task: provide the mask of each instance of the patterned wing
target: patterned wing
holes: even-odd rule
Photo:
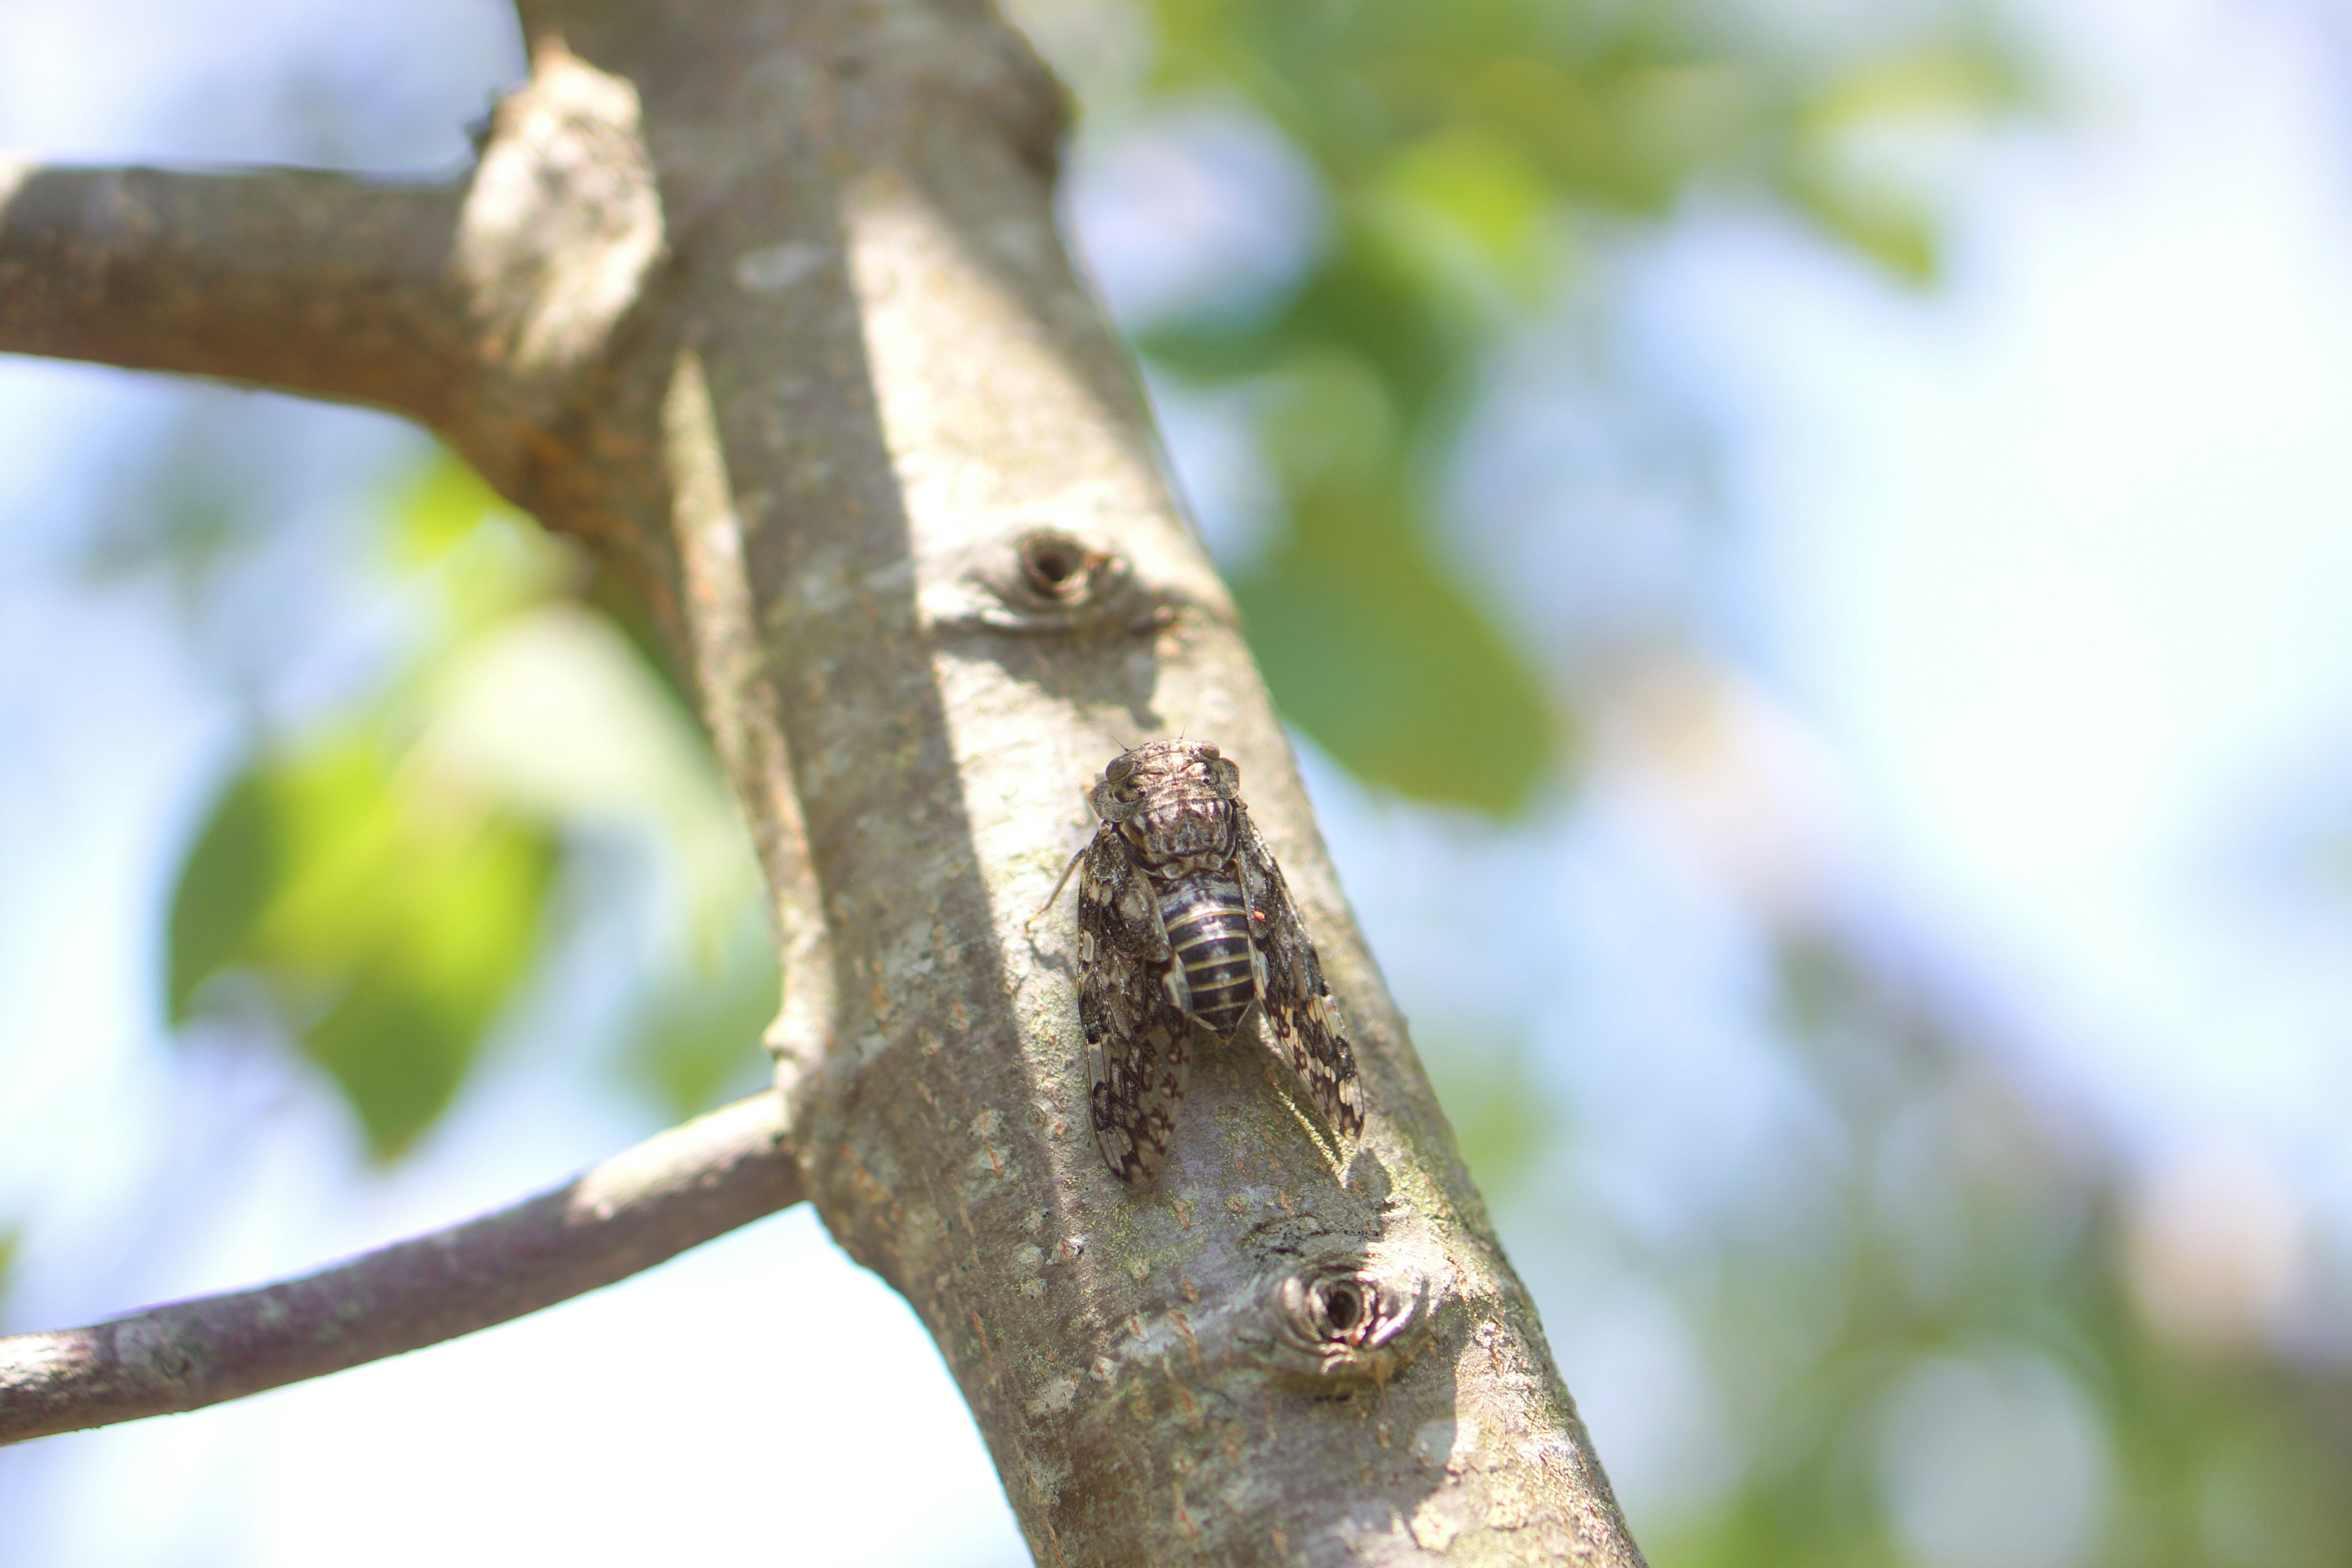
[[[1279,1059],[1293,1072],[1301,1089],[1343,1137],[1359,1137],[1364,1125],[1364,1095],[1339,1007],[1323,978],[1318,959],[1276,862],[1240,802],[1233,803],[1238,821],[1237,857],[1263,962],[1257,996]]]
[[[1078,899],[1080,976],[1079,1010],[1087,1043],[1091,1118],[1099,1145],[1111,1171],[1123,1181],[1154,1178],[1165,1163],[1189,1075],[1191,1024],[1168,995],[1162,979],[1172,958],[1149,878],[1133,861],[1122,836],[1107,826],[1098,831],[1083,858]]]

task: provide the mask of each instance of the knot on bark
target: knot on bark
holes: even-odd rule
[[[1103,595],[1126,575],[1124,563],[1109,552],[1094,549],[1074,536],[1053,529],[1037,529],[1021,536],[1014,546],[1020,573],[1013,586],[1033,603],[1032,608],[1065,607]]]
[[[1041,525],[978,546],[960,571],[925,595],[925,615],[937,631],[987,631],[1038,636],[1142,633],[1165,626],[1175,613],[1171,599],[1141,585],[1127,558],[1115,550],[1057,528]]]
[[[1267,1279],[1261,1299],[1273,1326],[1264,1356],[1275,1372],[1321,1381],[1386,1383],[1418,1353],[1425,1338],[1429,1314],[1429,1285],[1419,1271],[1384,1272],[1356,1263],[1316,1263]]]
[[[603,354],[615,324],[638,303],[645,281],[667,253],[665,222],[635,85],[572,57],[556,44],[541,46],[529,83],[499,103],[465,197],[450,266],[465,290],[482,363],[502,382],[518,412],[533,424],[548,420],[581,373]]]

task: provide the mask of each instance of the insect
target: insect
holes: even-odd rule
[[[1100,826],[1046,900],[1049,910],[1074,869],[1078,871],[1079,1011],[1087,1043],[1091,1119],[1103,1155],[1120,1180],[1150,1179],[1166,1162],[1187,1083],[1195,1024],[1229,1044],[1255,1004],[1271,1032],[1275,1055],[1328,1122],[1348,1139],[1360,1134],[1364,1120],[1362,1089],[1337,1004],[1280,870],[1238,795],[1239,768],[1213,744],[1162,740],[1114,757],[1087,797]]]

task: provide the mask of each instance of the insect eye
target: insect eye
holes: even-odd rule
[[[1206,760],[1213,761],[1218,760],[1222,754],[1218,747],[1212,743],[1203,743],[1199,750],[1200,756]]]
[[[1106,768],[1104,776],[1108,781],[1116,783],[1126,778],[1132,771],[1134,764],[1129,757],[1121,756],[1111,761]]]

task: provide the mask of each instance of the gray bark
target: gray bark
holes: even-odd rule
[[[1166,490],[1134,376],[1061,248],[1049,202],[1059,97],[1016,33],[970,0],[699,0],[656,8],[613,0],[524,0],[534,82],[508,102],[414,298],[474,346],[463,395],[410,401],[357,376],[309,389],[392,403],[438,426],[512,499],[595,548],[645,594],[692,677],[777,891],[788,1007],[772,1037],[792,1150],[833,1235],[914,1304],[969,1400],[1035,1555],[1042,1563],[1639,1561],[1601,1470],[1339,889],[1227,595]],[[1080,792],[1123,741],[1179,732],[1221,744],[1302,906],[1354,1037],[1370,1112],[1360,1147],[1335,1148],[1239,1046],[1198,1064],[1174,1155],[1157,1186],[1124,1188],[1103,1165],[1087,1121],[1069,907],[1024,931],[1087,826]],[[34,333],[0,312],[0,346],[107,358],[114,340]],[[26,252],[12,207],[0,210],[0,281]],[[178,367],[269,380],[262,355]],[[364,352],[358,333],[314,345],[329,360]]]

